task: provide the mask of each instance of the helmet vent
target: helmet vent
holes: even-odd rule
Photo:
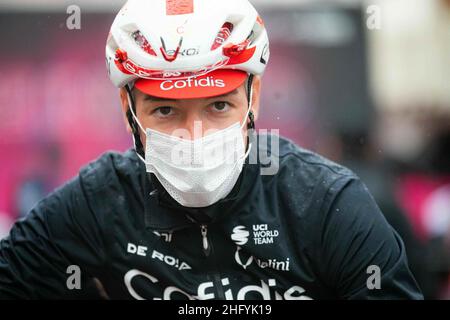
[[[211,50],[214,50],[221,46],[229,37],[230,36],[232,31],[233,31],[233,24],[229,22],[225,22],[218,33],[211,48]]]
[[[131,35],[137,45],[144,51],[149,54],[153,56],[156,56],[156,54],[147,40],[139,30],[136,31],[131,34]]]
[[[264,29],[264,26],[260,17],[259,16],[253,27],[247,38],[247,40],[250,40],[249,43],[250,41],[249,45],[252,45],[255,41],[259,40],[258,39],[261,35]]]

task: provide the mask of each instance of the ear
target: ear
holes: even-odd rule
[[[122,87],[122,88],[119,89],[120,100],[121,102],[121,106],[123,117],[124,122],[128,133],[132,133],[132,130],[129,124],[127,117],[127,112],[129,108],[128,97],[126,89]]]
[[[259,76],[255,76],[252,83],[252,104],[251,108],[253,112],[256,121],[258,119],[260,103],[260,99],[261,81],[261,77]]]

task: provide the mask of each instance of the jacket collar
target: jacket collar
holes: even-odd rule
[[[195,225],[204,224],[208,224],[229,214],[236,211],[246,203],[250,203],[251,191],[256,187],[260,172],[260,164],[249,164],[250,157],[247,158],[240,175],[235,185],[230,193],[224,198],[215,203],[210,206],[202,208],[193,208],[183,207],[171,197],[153,174],[147,173],[144,183],[144,192],[145,227],[155,230],[166,231],[172,231]],[[143,164],[141,169],[145,171],[145,167]],[[256,151],[256,147],[252,150]]]

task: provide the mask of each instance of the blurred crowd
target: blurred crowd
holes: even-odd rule
[[[280,134],[295,141],[301,146],[315,151],[354,170],[367,185],[388,220],[404,240],[411,268],[427,299],[450,299],[450,0],[374,0],[369,3],[380,9],[380,24],[374,28],[368,27],[368,3],[361,1],[349,1],[353,5],[341,5],[331,1],[311,2],[290,7],[273,5],[260,8],[271,38],[271,61],[263,80],[261,115],[256,129],[280,129]],[[0,13],[1,66],[0,89],[0,237],[6,235],[12,223],[17,219],[25,216],[36,203],[53,189],[77,174],[80,167],[110,149],[122,151],[131,147],[131,137],[126,133],[121,114],[117,90],[108,81],[104,64],[104,44],[114,15],[112,11],[83,13],[81,30],[67,30],[65,11],[19,11],[2,9]]]

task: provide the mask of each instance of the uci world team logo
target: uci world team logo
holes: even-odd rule
[[[270,268],[282,271],[289,271],[290,258],[281,261],[273,258],[265,259],[259,259],[241,249],[249,243],[249,237],[253,239],[252,243],[256,245],[267,243],[273,243],[274,240],[279,234],[278,230],[269,230],[266,224],[252,225],[252,234],[245,228],[247,227],[241,225],[234,227],[230,238],[235,242],[237,246],[235,254],[235,262],[244,269],[246,269],[255,261],[258,266],[263,269],[266,268]]]

